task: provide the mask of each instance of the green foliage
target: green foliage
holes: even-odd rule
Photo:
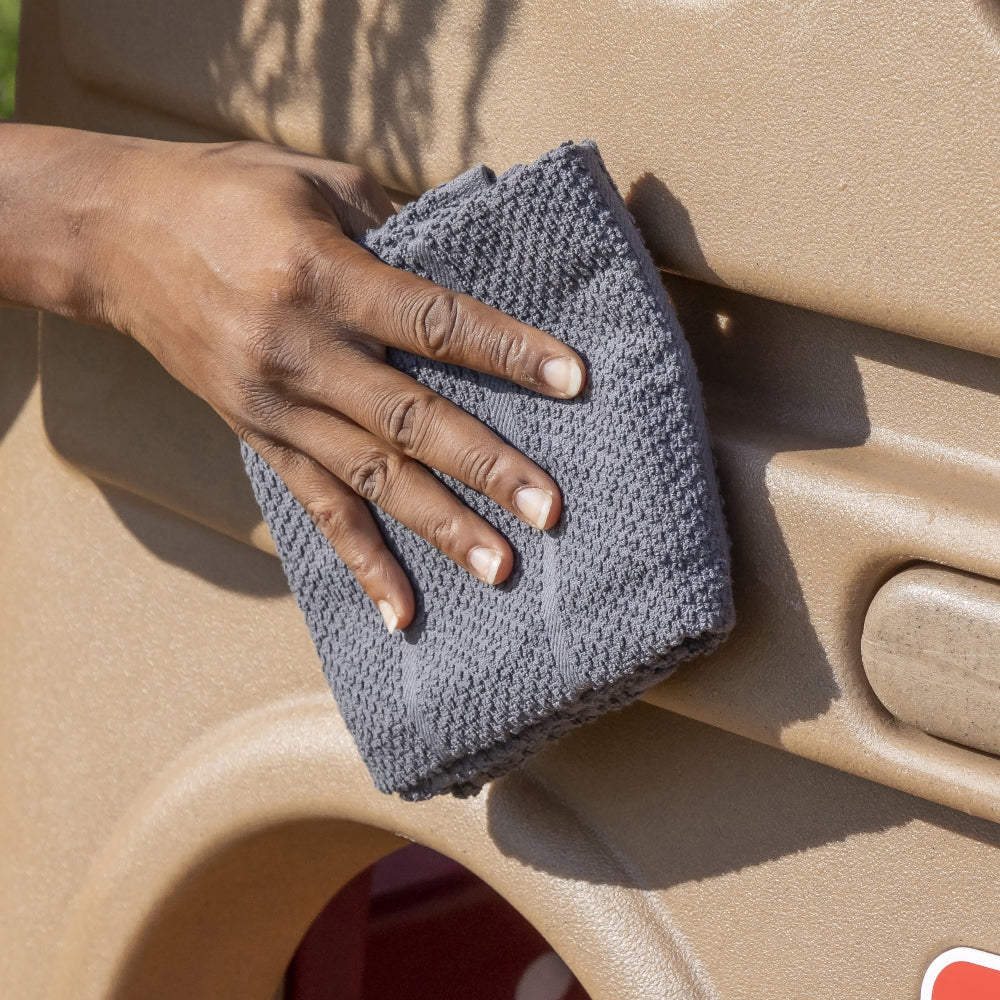
[[[14,104],[14,91],[20,0],[0,0],[0,118],[12,116]]]

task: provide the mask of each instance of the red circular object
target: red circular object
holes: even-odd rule
[[[932,1000],[1000,1000],[1000,971],[965,961],[956,961],[946,966],[939,972],[933,987]]]

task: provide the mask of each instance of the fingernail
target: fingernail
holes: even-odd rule
[[[569,397],[575,396],[580,390],[583,382],[583,371],[580,365],[575,361],[556,357],[548,360],[542,364],[540,371],[543,381],[552,388]]]
[[[495,549],[484,547],[474,547],[469,554],[469,562],[476,574],[488,584],[494,584],[502,559],[501,553]]]
[[[528,522],[540,529],[545,528],[551,508],[553,499],[550,493],[544,489],[532,487],[521,487],[515,491],[514,498],[515,506]]]
[[[378,609],[382,616],[385,623],[386,627],[390,633],[397,631],[399,626],[399,619],[391,603],[385,600],[379,600],[377,604]]]

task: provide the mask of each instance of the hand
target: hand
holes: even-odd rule
[[[236,432],[272,465],[376,604],[390,629],[406,626],[414,614],[413,593],[404,572],[388,550],[365,501],[374,503],[489,585],[503,581],[512,570],[513,553],[504,538],[449,491],[426,467],[454,476],[540,530],[557,523],[562,505],[557,485],[548,475],[469,414],[384,362],[387,345],[493,374],[551,396],[568,398],[580,391],[585,371],[577,354],[555,339],[483,304],[381,263],[350,239],[385,220],[394,211],[383,189],[361,169],[255,143],[213,145],[123,141],[112,160],[119,206],[97,231],[98,288],[91,296],[98,320],[130,334],[150,350],[176,378],[210,403]]]

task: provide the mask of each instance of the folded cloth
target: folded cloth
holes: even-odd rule
[[[384,536],[415,584],[418,611],[412,626],[392,635],[327,541],[265,461],[244,445],[244,462],[293,590],[302,608],[341,713],[378,788],[414,801],[445,792],[468,796],[570,728],[629,703],[675,669],[679,661],[716,647],[733,625],[728,543],[696,371],[658,273],[594,142],[566,143],[530,164],[514,166],[498,177],[482,164],[422,196],[360,241],[382,261],[475,297],[572,345],[588,363],[588,386],[577,401],[556,401],[490,376],[390,349],[388,361],[481,419],[553,476],[565,496],[561,522],[547,533],[535,530],[457,481],[440,477],[469,505],[509,539],[518,557],[514,573],[502,586],[485,586],[392,518],[374,510]]]

